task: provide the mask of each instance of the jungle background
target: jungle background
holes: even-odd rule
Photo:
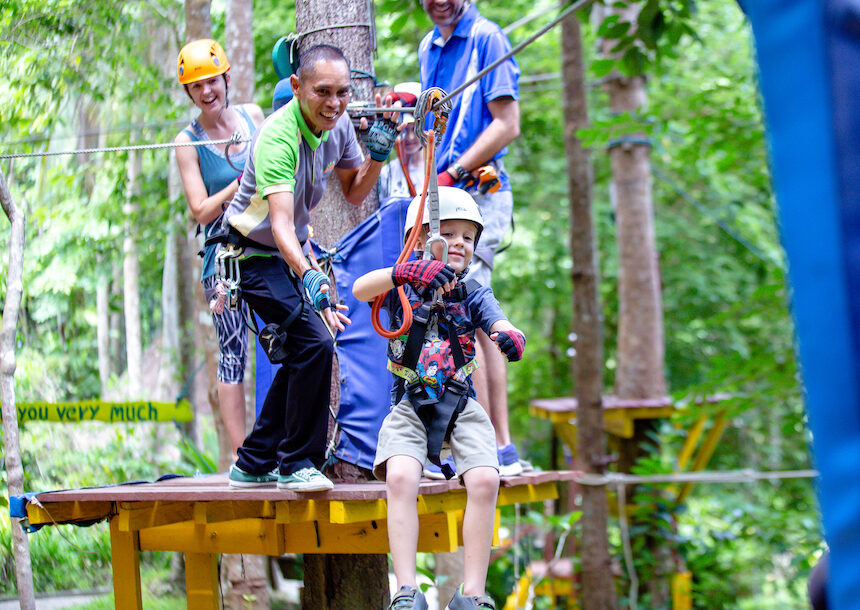
[[[730,420],[708,470],[809,468],[809,442],[792,340],[784,262],[776,226],[750,27],[734,2],[660,3],[667,18],[659,42],[640,57],[647,81],[648,105],[636,117],[611,115],[601,81],[613,66],[595,53],[599,29],[583,16],[591,126],[578,134],[592,151],[601,304],[604,318],[605,387],[613,387],[618,317],[618,261],[606,144],[632,121],[651,137],[656,236],[661,272],[667,384],[674,398],[731,392]],[[11,192],[27,215],[23,304],[18,330],[17,400],[54,402],[104,396],[127,396],[129,385],[123,283],[137,283],[143,386],[148,391],[188,391],[205,381],[199,345],[175,368],[163,357],[164,267],[175,237],[187,232],[185,198],[169,188],[168,149],[141,152],[137,161],[126,153],[2,160]],[[196,114],[175,79],[175,51],[184,41],[183,5],[179,2],[72,2],[68,0],[0,0],[0,131],[3,153],[168,142]],[[509,369],[511,429],[521,452],[540,468],[565,461],[561,450],[552,457],[551,426],[528,415],[530,399],[572,395],[571,268],[558,35],[556,28],[520,54],[522,131],[506,160],[514,189],[515,225],[509,249],[497,259],[494,288],[504,308],[529,337],[527,358]],[[696,608],[804,608],[807,574],[824,547],[812,482],[805,479],[749,484],[697,485],[681,510],[650,503],[637,527],[663,532],[693,574],[693,601]],[[218,450],[207,405],[199,404],[196,425],[182,432],[171,424],[22,424],[21,445],[27,491],[107,484],[211,468]],[[107,525],[47,528],[30,537],[36,592],[109,587],[110,559]],[[417,79],[417,43],[431,25],[414,0],[376,0],[376,78],[391,83]],[[273,42],[296,27],[293,1],[254,0],[255,101],[269,110],[276,77],[270,58]],[[639,474],[671,472],[686,431],[706,407],[687,406],[657,427],[649,456],[634,469]],[[168,554],[144,553],[149,608],[185,606],[172,587]],[[506,3],[478,2],[483,15],[504,26],[553,3],[512,0]],[[15,595],[8,519],[0,520],[0,595]],[[490,592],[501,602],[513,586],[511,552],[491,565]],[[108,311],[110,370],[98,370],[97,325]],[[656,560],[633,532],[635,565],[641,581],[655,568]],[[211,2],[214,39],[225,39],[224,1]],[[541,535],[522,540],[520,560],[543,555]],[[622,580],[621,539],[615,519],[610,519],[612,553]],[[508,34],[514,45],[539,28],[547,18],[528,23]],[[139,261],[135,278],[122,266],[130,247]],[[5,294],[7,257],[0,258],[0,294]],[[129,191],[129,166],[139,165],[135,190]],[[0,472],[1,502],[6,511],[5,472]],[[526,517],[548,528],[552,522],[536,514]],[[97,307],[106,294],[107,310]]]

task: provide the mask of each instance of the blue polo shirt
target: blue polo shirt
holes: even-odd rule
[[[448,40],[444,42],[437,26],[419,44],[420,81],[422,88],[438,87],[450,92],[465,82],[511,49],[511,44],[499,26],[481,16],[474,5],[469,5]],[[520,70],[513,56],[466,89],[452,100],[453,106],[441,144],[437,149],[437,171],[442,172],[461,156],[492,121],[487,102],[506,96],[518,100],[518,81]],[[506,176],[502,176],[502,189],[511,190]],[[492,160],[498,159],[508,153],[505,146]]]

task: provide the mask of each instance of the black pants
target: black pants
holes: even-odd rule
[[[331,335],[311,305],[305,301],[306,316],[297,318],[288,330],[288,358],[275,375],[253,429],[238,450],[237,466],[246,472],[260,474],[278,467],[281,474],[287,475],[309,466],[321,467],[323,463],[329,411],[333,347]],[[242,298],[267,323],[282,323],[293,309],[300,307],[304,298],[304,291],[300,281],[281,258],[274,256],[248,258],[240,262]]]

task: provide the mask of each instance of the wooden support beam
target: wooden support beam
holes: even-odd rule
[[[119,527],[119,519],[116,515],[110,522],[111,556],[115,606],[118,610],[142,610],[142,604],[141,581],[139,563],[140,540],[137,532],[121,531]]]
[[[706,422],[708,418],[707,415],[701,415],[697,420],[689,431],[678,457],[678,471],[684,471],[689,463],[694,453],[702,434]]]
[[[721,410],[717,415],[711,428],[708,432],[699,450],[695,456],[690,471],[694,472],[701,471],[707,464],[716,448],[718,442],[727,424],[728,416],[726,410]],[[682,504],[692,489],[693,482],[687,482],[682,485],[681,489],[676,498],[676,504]]]
[[[198,609],[221,610],[221,600],[218,573],[217,555],[204,553],[197,553],[185,552],[185,572],[187,608],[196,610]]]
[[[33,503],[27,503],[26,509],[28,522],[32,525],[51,525],[61,523],[70,523],[108,518],[112,513],[113,502],[108,501],[88,502],[75,502],[59,502],[55,503],[45,502],[40,506]]]

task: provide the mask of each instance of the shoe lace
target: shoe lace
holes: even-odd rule
[[[486,610],[496,610],[496,606],[492,599],[487,596],[476,596],[473,598],[477,607]]]
[[[294,475],[300,478],[312,478],[316,476],[320,476],[320,474],[315,468],[306,467],[294,473]]]
[[[389,606],[389,610],[405,609],[405,610],[414,608],[414,603],[415,589],[411,589],[407,590],[402,590],[396,593]]]

